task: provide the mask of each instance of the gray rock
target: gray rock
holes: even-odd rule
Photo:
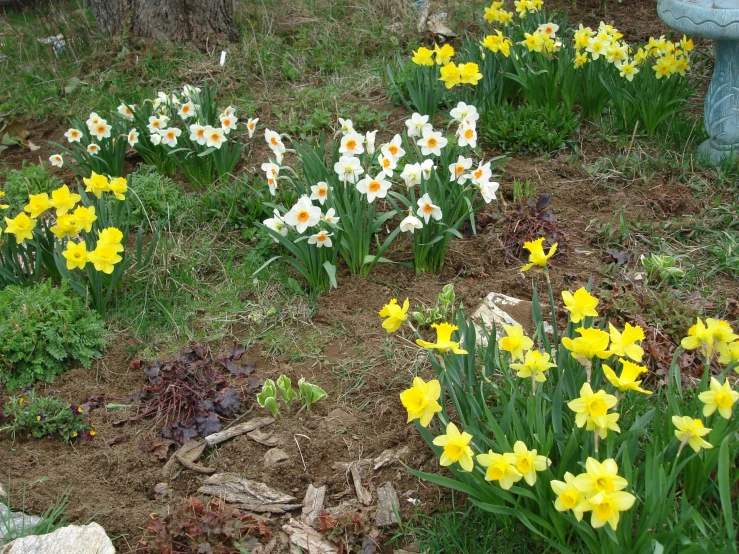
[[[399,504],[396,492],[390,482],[386,482],[376,489],[378,498],[376,516],[376,522],[378,526],[392,526],[400,523],[396,517],[395,510],[399,510]]]
[[[289,459],[289,455],[283,450],[279,448],[272,448],[265,453],[264,458],[264,465],[268,468],[288,459]]]
[[[61,528],[47,535],[30,536],[17,539],[7,545],[0,548],[0,554],[115,554],[115,548],[103,528],[98,523],[92,523],[84,526],[73,525]]]
[[[23,514],[22,512],[11,512],[3,502],[0,502],[0,542],[5,542],[13,538],[23,534],[28,530],[42,522],[40,517]]]

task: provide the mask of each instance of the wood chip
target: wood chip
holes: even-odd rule
[[[326,539],[321,534],[302,522],[292,518],[281,528],[288,534],[290,538],[291,545],[301,549],[304,554],[338,554],[339,552],[337,547]]]
[[[216,472],[216,469],[203,466],[201,466],[176,453],[174,456],[179,463],[186,468],[192,471],[203,474],[212,474]]]
[[[254,430],[254,431],[247,433],[247,437],[252,440],[258,443],[268,447],[274,447],[280,444],[280,439],[276,436],[269,433],[265,433],[260,430]]]
[[[264,464],[265,468],[269,468],[283,461],[289,459],[289,455],[283,450],[278,448],[272,448],[265,453],[264,458]]]
[[[314,522],[318,519],[323,510],[326,492],[326,486],[322,486],[317,488],[310,484],[309,484],[303,503],[301,520],[308,525],[312,526]]]
[[[220,443],[235,437],[261,428],[275,422],[274,418],[270,417],[264,417],[262,418],[255,418],[246,422],[238,424],[224,430],[205,437],[205,444],[208,446],[213,446]]]
[[[350,470],[357,497],[364,505],[370,505],[372,501],[372,495],[366,490],[362,484],[360,472],[359,467],[357,463],[351,463]]]
[[[295,497],[279,492],[260,482],[242,479],[238,475],[229,473],[218,473],[207,478],[197,492],[203,494],[219,497],[228,502],[241,504],[241,508],[257,512],[282,513],[303,507],[295,502]]]
[[[397,449],[388,449],[382,452],[378,457],[374,459],[374,465],[373,469],[377,470],[385,466],[395,462],[407,456],[411,451],[410,447],[406,445]]]
[[[378,526],[390,526],[400,523],[396,517],[395,510],[399,510],[399,504],[396,492],[390,482],[386,482],[377,489],[378,502],[377,503],[376,522]]]
[[[179,457],[193,463],[197,461],[205,449],[205,445],[202,441],[193,439],[184,444],[167,462],[162,469],[163,480],[168,481],[176,477],[182,470],[181,461],[177,459]]]

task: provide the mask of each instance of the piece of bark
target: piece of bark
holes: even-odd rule
[[[211,468],[199,465],[176,453],[175,457],[180,464],[187,469],[198,473],[211,475],[216,472],[216,468]]]
[[[283,450],[278,448],[272,448],[265,453],[264,458],[264,464],[265,468],[268,468],[288,459],[289,459],[289,455]]]
[[[218,473],[207,478],[197,492],[201,494],[216,496],[228,502],[238,503],[248,510],[273,513],[280,513],[302,507],[302,504],[295,504],[296,498],[273,489],[263,483],[255,481],[242,479],[238,475],[229,473]]]
[[[372,501],[372,496],[364,487],[361,482],[361,477],[359,467],[357,463],[352,463],[350,469],[357,497],[362,503],[366,505],[370,505]]]
[[[390,482],[386,482],[376,489],[378,498],[376,516],[376,522],[378,526],[389,526],[398,524],[399,522],[396,518],[395,510],[399,509],[399,504],[396,492]]]
[[[255,418],[246,422],[235,425],[229,428],[205,437],[205,444],[208,446],[213,446],[220,443],[235,437],[261,428],[274,422],[274,418],[268,417],[264,417],[262,418]]]
[[[373,459],[363,459],[353,462],[334,462],[332,465],[332,469],[339,471],[344,471],[345,473],[349,473],[352,465],[356,464],[358,467],[362,478],[366,478],[370,475],[373,464]]]
[[[326,492],[326,485],[317,488],[310,484],[309,484],[303,503],[301,520],[308,525],[312,526],[314,522],[318,519],[323,510]]]
[[[320,533],[309,526],[295,519],[291,519],[281,528],[289,535],[291,544],[301,549],[304,554],[338,554],[338,548],[326,539]]]
[[[165,481],[167,481],[177,476],[182,470],[181,463],[178,459],[177,456],[194,463],[199,459],[205,449],[205,445],[202,441],[193,439],[184,444],[167,462],[162,469],[162,475]]]
[[[395,449],[388,449],[382,452],[379,456],[374,459],[374,465],[373,469],[377,470],[384,466],[395,462],[399,460],[410,453],[410,448],[408,445]]]
[[[272,434],[263,432],[257,429],[251,432],[247,433],[247,437],[252,440],[258,443],[268,447],[274,447],[280,444],[280,439],[276,436]]]

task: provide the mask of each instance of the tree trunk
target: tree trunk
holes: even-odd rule
[[[107,37],[127,33],[135,37],[163,40],[191,41],[202,42],[213,36],[224,36],[230,41],[239,41],[239,34],[234,24],[230,11],[230,0],[89,0],[91,8],[100,32]]]

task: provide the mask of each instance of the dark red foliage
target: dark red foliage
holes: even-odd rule
[[[545,237],[548,245],[559,242],[559,252],[562,252],[566,242],[564,233],[558,229],[556,217],[548,207],[550,202],[550,195],[545,193],[539,196],[535,201],[531,199],[514,206],[506,212],[502,218],[502,242],[507,263],[519,262],[528,257],[528,252],[523,251],[523,242],[536,240],[541,237]]]

